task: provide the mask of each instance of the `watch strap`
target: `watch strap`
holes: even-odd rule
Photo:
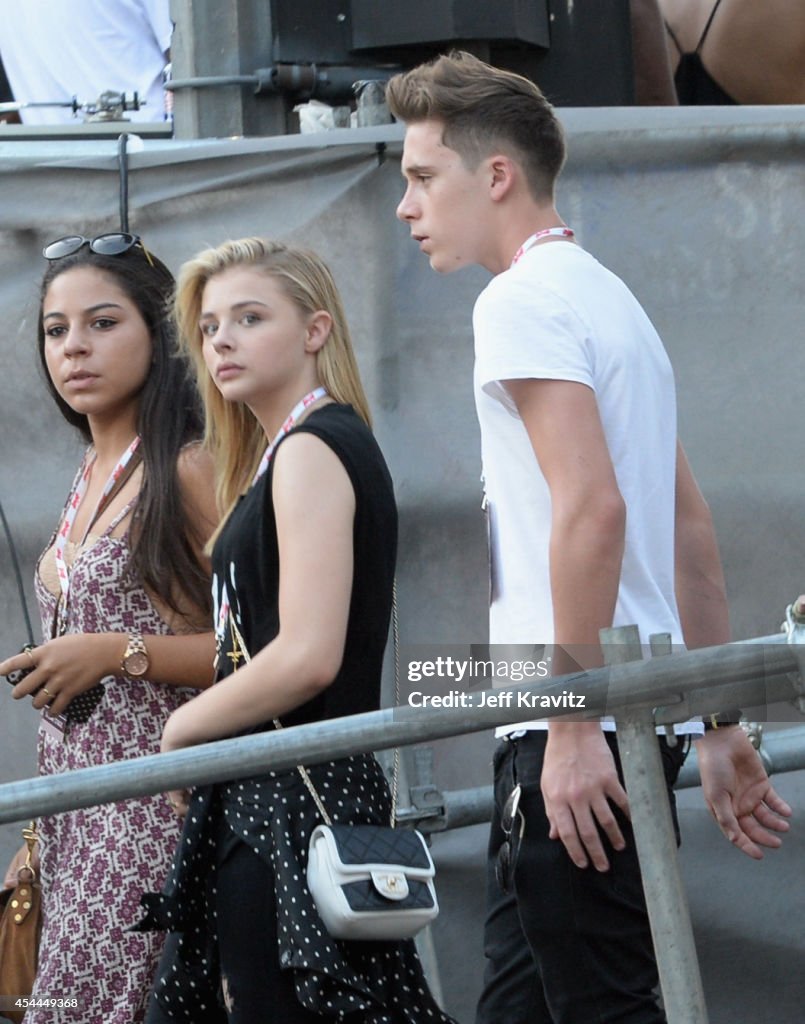
[[[142,634],[138,631],[134,630],[129,632],[127,645],[121,660],[121,669],[124,675],[129,678],[142,678],[148,670],[149,664],[149,659],[147,649]],[[141,655],[146,665],[142,671],[133,672],[129,662],[136,655]]]
[[[742,717],[742,710],[735,708],[725,711],[703,716],[703,721],[705,732],[712,730],[729,726],[739,725]]]

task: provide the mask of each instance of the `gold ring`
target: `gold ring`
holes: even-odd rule
[[[24,649],[24,653],[26,653],[30,660],[33,668],[36,669],[36,664],[33,658],[32,653],[32,646],[26,645]]]
[[[42,688],[42,692],[46,694],[50,699],[51,701],[55,699],[55,695],[52,694],[47,688],[43,686]]]

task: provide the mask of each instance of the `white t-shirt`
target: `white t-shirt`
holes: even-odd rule
[[[578,382],[594,390],[600,418],[626,511],[625,551],[613,625],[638,624],[644,644],[653,633],[670,633],[674,645],[684,643],[674,591],[674,538],[676,446],[676,407],[673,371],[658,334],[627,286],[575,243],[565,241],[533,246],[513,267],[494,278],[478,298],[474,311],[475,356],[474,387],[481,434],[484,487],[490,523],[490,644],[552,645],[554,628],[549,570],[551,519],[550,492],[517,409],[501,382],[508,379],[550,379]],[[503,728],[498,734],[528,727],[545,727],[545,722]]]
[[[15,100],[25,102],[70,101],[75,95],[80,103],[95,102],[103,91],[135,92],[146,105],[139,110],[125,113],[131,121],[161,121],[165,118],[162,79],[171,40],[170,0],[0,0],[0,53]],[[69,108],[49,107],[21,110],[23,124],[81,123],[81,114],[74,116]]]

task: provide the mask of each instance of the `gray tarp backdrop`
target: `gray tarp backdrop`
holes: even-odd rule
[[[677,374],[680,436],[713,510],[726,569],[736,639],[776,631],[787,603],[805,588],[805,480],[801,417],[805,244],[805,133],[802,108],[562,110],[572,153],[559,190],[559,208],[583,245],[629,283],[660,331]],[[130,225],[173,269],[202,246],[249,234],[280,236],[318,249],[330,263],[345,300],[382,447],[391,466],[401,511],[400,608],[403,643],[411,644],[485,642],[486,559],[479,476],[479,443],[471,390],[471,308],[487,277],[477,269],[439,278],[393,216],[400,193],[401,128],[390,126],[291,138],[130,143]],[[115,142],[4,142],[0,133],[0,354],[0,495],[20,550],[26,582],[59,514],[80,450],[45,393],[35,362],[34,339],[42,244],[65,233],[91,235],[119,228],[117,150]],[[740,1010],[711,1011],[711,1020],[798,1020],[805,990],[797,963],[804,953],[805,884],[788,891],[785,870],[795,878],[803,841],[759,865],[743,864],[710,829],[698,792],[683,797],[684,854],[694,902],[704,907],[706,985],[719,1006],[738,975],[718,975],[718,952],[749,942],[748,991],[740,991]],[[457,879],[464,893],[448,906],[438,930],[449,1007],[466,1019],[479,982],[482,828],[440,839],[446,890]],[[34,774],[36,716],[0,693],[0,781]],[[447,789],[489,782],[490,736],[440,742],[436,756],[436,782]],[[0,654],[14,652],[25,639],[5,538],[0,543]],[[765,884],[773,894],[758,909],[766,920],[775,897],[787,920],[772,926],[735,914],[736,897]],[[475,936],[459,958],[448,954],[453,927]],[[16,844],[17,827],[0,828],[1,866]],[[724,859],[732,873],[724,906],[716,902]],[[788,1018],[777,983],[785,973],[793,1014]],[[790,794],[795,776],[779,783]]]

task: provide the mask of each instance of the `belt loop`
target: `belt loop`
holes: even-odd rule
[[[520,737],[516,736],[507,737],[511,745],[511,755],[510,759],[511,777],[509,780],[510,791],[516,786],[518,781],[517,776],[518,741]]]

